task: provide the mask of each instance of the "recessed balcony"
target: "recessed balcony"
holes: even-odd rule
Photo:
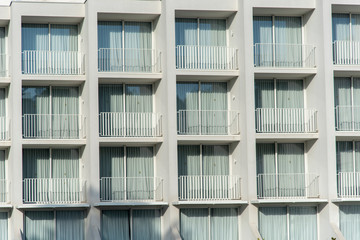
[[[192,176],[180,176],[178,180],[179,180],[179,201],[207,201],[222,200],[241,200],[241,179],[239,176],[219,175],[194,175]]]
[[[337,174],[338,192],[338,196],[341,198],[360,198],[360,172],[340,172]]]
[[[257,185],[258,199],[284,199],[293,198],[298,199],[319,198],[319,176],[315,174],[311,173],[270,173],[268,174],[257,174]]]
[[[102,177],[100,180],[100,200],[103,202],[110,202],[133,201],[163,201],[163,179],[156,177]]]

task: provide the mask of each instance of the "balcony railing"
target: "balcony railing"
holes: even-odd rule
[[[99,131],[100,137],[157,137],[162,136],[162,115],[157,113],[145,112],[102,112],[99,116]]]
[[[238,50],[234,48],[230,48],[225,46],[198,46],[180,45],[176,45],[176,69],[195,70],[238,70]]]
[[[5,117],[0,117],[0,141],[6,141],[10,139],[10,135],[9,131],[10,127],[10,122],[9,118]]]
[[[22,52],[22,74],[48,75],[79,75],[84,74],[84,69],[83,65],[84,61],[84,57],[82,53],[77,51],[50,51],[28,50]]]
[[[360,42],[358,41],[334,41],[333,44],[333,63],[337,65],[360,65]]]
[[[237,200],[241,199],[241,178],[238,176],[225,176],[221,175],[211,176],[204,175],[200,176],[179,176],[179,200],[201,201],[202,200]]]
[[[101,201],[107,201],[111,202],[122,201],[161,201],[163,198],[163,179],[155,177],[102,177],[100,180],[100,197]]]
[[[23,199],[24,203],[47,204],[61,204],[80,203],[85,201],[85,182],[77,178],[27,178],[23,180]]]
[[[313,45],[295,44],[285,44],[275,43],[277,44],[269,43],[256,43],[254,46],[254,63],[255,67],[267,67],[290,68],[312,68],[316,67],[315,56],[315,48]]]
[[[335,127],[337,131],[360,131],[360,106],[336,106],[335,109]]]
[[[154,49],[146,49],[114,48],[99,48],[98,51],[98,72],[145,72],[156,73],[161,72],[161,52]]]
[[[4,179],[0,179],[0,203],[5,203],[9,202],[9,192],[10,186],[9,181],[8,181]]]
[[[256,131],[263,133],[313,133],[317,132],[317,110],[312,109],[294,108],[257,108],[256,111]]]
[[[277,174],[257,174],[257,183],[258,199],[274,199],[297,198],[315,198],[319,197],[319,178],[316,174],[308,173],[297,173]]]
[[[24,114],[22,126],[23,138],[36,139],[77,139],[85,137],[85,120],[82,115],[76,114]]]
[[[338,190],[338,196],[342,198],[360,198],[360,172],[340,172],[337,174]]]
[[[183,135],[237,135],[240,133],[239,120],[239,112],[234,111],[222,110],[181,110],[177,112],[178,130],[178,134]]]

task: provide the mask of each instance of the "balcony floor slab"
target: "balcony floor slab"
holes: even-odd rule
[[[160,208],[167,207],[169,204],[167,202],[159,201],[142,201],[144,202],[138,201],[121,201],[117,202],[103,202],[95,203],[94,206],[100,208],[128,208],[135,207],[148,208],[146,207],[153,208]]]
[[[251,204],[255,205],[268,204],[313,204],[328,203],[328,200],[326,199],[316,198],[298,199],[294,199],[288,198],[290,199],[263,199],[251,200]]]
[[[76,203],[72,204],[25,204],[17,206],[16,208],[20,210],[35,209],[69,209],[67,208],[83,209],[90,208],[90,204],[84,203]]]
[[[193,207],[204,206],[209,207],[214,206],[219,207],[223,206],[224,207],[234,206],[247,205],[248,203],[248,201],[240,200],[203,200],[199,201],[177,201],[172,203],[172,205],[177,207],[180,208],[185,208],[193,206]]]
[[[206,81],[227,81],[234,78],[239,76],[239,70],[190,70],[178,69],[177,71],[176,69],[177,80],[180,81],[191,81],[195,80]]]
[[[98,72],[98,78],[100,83],[112,84],[119,83],[150,83],[155,82],[163,78],[163,74],[161,73],[156,73],[136,72]]]
[[[240,135],[178,135],[177,137],[178,143],[182,144],[183,143],[192,143],[197,144],[204,143],[211,144],[222,143],[226,143],[239,142],[240,140]]]
[[[334,75],[334,77],[347,77],[351,76],[356,77],[360,77],[360,65],[333,65]]]
[[[86,81],[86,75],[37,75],[33,74],[29,75],[28,74],[24,74],[23,73],[22,78],[23,85],[27,85],[28,84],[33,86],[36,85],[42,85],[46,84],[47,85],[51,84],[64,85],[68,86],[71,85],[78,85]]]
[[[308,77],[313,76],[317,74],[317,69],[315,68],[272,68],[254,67],[254,71],[255,79],[267,79],[271,78],[284,79],[302,79]]]
[[[122,145],[126,144],[128,146],[138,146],[139,144],[142,145],[150,145],[159,143],[163,142],[163,137],[99,137],[99,142],[101,146],[118,146],[119,144]]]
[[[359,203],[360,201],[360,197],[356,198],[340,198],[332,199],[331,202],[335,204],[346,203]]]
[[[32,147],[40,145],[44,145],[52,147],[61,146],[69,146],[73,147],[74,146],[78,147],[86,145],[86,139],[23,139],[22,142],[22,144],[28,146],[28,147]]]
[[[357,141],[360,140],[360,131],[335,131],[335,134],[336,140],[340,141],[344,140],[349,141],[349,140],[353,140]]]
[[[317,139],[319,138],[319,134],[317,133],[256,133],[256,138],[258,142],[273,142],[275,138],[277,140],[275,141],[280,141],[291,142],[305,141]]]
[[[14,207],[10,204],[0,204],[0,209],[11,209]]]

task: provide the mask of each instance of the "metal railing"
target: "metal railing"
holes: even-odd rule
[[[23,138],[42,139],[77,139],[85,137],[85,118],[78,114],[24,114],[23,117],[22,128]]]
[[[27,50],[22,52],[22,74],[48,75],[79,75],[84,74],[84,68],[83,66],[84,62],[84,56],[81,52],[77,51],[51,51],[31,50]]]
[[[153,49],[142,49],[120,48],[98,48],[98,71],[101,72],[151,72],[156,73],[161,72],[161,52],[157,50]]]
[[[99,133],[101,137],[157,137],[162,136],[162,115],[157,113],[147,112],[101,112],[99,115]]]
[[[359,65],[360,63],[360,41],[334,41],[333,44],[333,63],[337,65]]]
[[[258,108],[255,110],[256,116],[256,131],[264,133],[313,133],[317,132],[317,110],[312,109],[294,108]]]
[[[85,201],[85,182],[77,178],[27,178],[23,180],[23,199],[24,203],[51,204],[61,204],[76,203],[80,203]]]
[[[259,199],[273,199],[296,198],[315,198],[319,197],[319,176],[315,174],[311,173],[295,173],[277,174],[257,174],[257,190]]]
[[[338,131],[360,131],[360,106],[336,106],[335,109],[335,129]]]
[[[200,176],[179,176],[179,200],[190,200],[194,201],[207,200],[236,200],[241,199],[241,179],[239,176],[217,175],[215,176],[204,175]]]
[[[9,118],[5,117],[0,117],[0,141],[6,141],[10,139],[10,131],[9,133],[10,127],[10,122]]]
[[[202,46],[180,45],[176,45],[176,68],[188,70],[192,69],[205,70],[238,70],[238,51],[236,48],[232,48],[224,46]]]
[[[338,196],[342,198],[360,198],[360,172],[339,172],[337,175],[337,181],[338,187],[337,185],[338,192]]]
[[[156,177],[102,177],[100,180],[100,200],[113,202],[120,201],[161,201],[163,198],[163,179]]]
[[[9,181],[8,181],[4,179],[0,179],[0,203],[8,203],[10,199],[9,198],[9,192],[10,186]]]
[[[181,110],[177,112],[177,124],[178,134],[185,135],[237,135],[240,133],[239,120],[239,112],[234,111],[222,110]]]
[[[254,63],[255,67],[267,67],[300,68],[312,68],[316,67],[315,56],[315,47],[312,45],[297,44],[265,43],[256,43],[254,46]]]

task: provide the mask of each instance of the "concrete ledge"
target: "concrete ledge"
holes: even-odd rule
[[[335,204],[346,203],[360,203],[360,198],[338,198],[336,199],[332,199],[331,202]]]
[[[194,143],[198,144],[205,143],[211,144],[222,143],[226,143],[239,142],[241,138],[240,139],[240,135],[178,135],[177,138],[178,143]]]
[[[239,70],[189,70],[177,69],[176,72],[176,76],[178,81],[195,81],[193,80],[202,81],[215,81],[213,80],[222,81],[227,81],[234,78],[239,76]]]
[[[213,200],[215,201],[208,200],[204,200],[202,201],[177,201],[172,203],[173,206],[180,208],[195,207],[200,207],[198,206],[205,207],[209,207],[213,206],[218,207],[222,207],[220,206],[227,207],[234,206],[247,205],[248,203],[247,201],[239,200]]]
[[[106,83],[110,84],[121,83],[152,83],[157,81],[163,78],[163,74],[161,73],[148,73],[144,72],[142,73],[122,72],[98,72],[99,83]]]
[[[90,208],[90,205],[86,203],[81,203],[79,204],[25,204],[17,206],[16,208],[20,210],[35,209],[69,209],[67,208],[76,209],[83,209]]]
[[[268,204],[300,204],[298,203],[305,204],[315,204],[324,203],[328,203],[328,200],[326,199],[314,198],[310,198],[306,199],[263,199],[253,200],[252,199],[251,204],[255,205]]]
[[[147,207],[156,208],[160,208],[167,207],[169,204],[166,202],[156,202],[158,201],[142,202],[124,201],[120,202],[102,202],[96,203],[95,202],[94,207],[101,208],[122,208],[137,207],[141,207],[145,208]]]
[[[254,71],[255,79],[271,79],[275,78],[280,79],[302,79],[308,77],[313,76],[317,74],[317,69],[315,68],[276,68],[254,67]]]
[[[257,133],[255,134],[256,140],[260,140],[257,142],[274,142],[274,140],[279,141],[283,141],[287,143],[292,142],[305,141],[317,139],[319,138],[319,134],[317,133]]]
[[[150,145],[151,145],[163,142],[163,137],[99,137],[99,142],[100,146],[117,146],[122,145],[131,146]]]
[[[72,146],[76,147],[77,146],[81,146],[86,145],[86,139],[23,139],[22,142],[22,144],[30,147],[35,147],[39,145],[44,145],[52,147],[61,146]]]
[[[11,209],[14,207],[10,204],[0,204],[0,210],[3,209]]]
[[[360,140],[360,131],[335,131],[335,134],[336,140],[347,140],[345,141],[356,140],[356,141]]]

